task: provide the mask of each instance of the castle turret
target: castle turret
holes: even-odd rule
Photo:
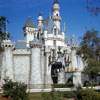
[[[3,56],[2,71],[2,75],[1,78],[3,79],[8,78],[13,80],[13,74],[14,76],[13,69],[14,69],[13,66],[13,52],[12,52],[15,45],[15,43],[13,43],[9,40],[3,40],[3,43],[2,41],[1,45],[4,49]]]
[[[60,7],[58,1],[59,0],[54,0],[53,7],[52,8],[53,14],[52,18],[55,24],[60,31],[60,23],[61,19],[60,12]]]
[[[41,72],[42,74],[41,69],[40,61],[41,49],[42,45],[39,40],[34,40],[30,42],[31,52],[31,62],[32,60],[31,65],[31,77],[30,84],[32,84],[34,88],[37,88],[41,87],[42,81],[42,77]],[[40,85],[40,86],[39,87],[39,85]]]
[[[72,63],[72,67],[74,70],[78,70],[77,67],[78,69],[77,60],[77,48],[78,46],[75,40],[75,36],[73,34],[71,41],[71,55]]]
[[[26,41],[26,44],[29,48],[29,41],[31,41],[35,38],[33,37],[37,37],[37,29],[33,23],[30,17],[28,17],[28,19],[26,23],[23,28],[25,41]]]
[[[42,13],[39,13],[38,20],[38,28],[41,28],[42,26],[43,16],[42,18]]]

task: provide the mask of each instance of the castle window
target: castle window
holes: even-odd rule
[[[55,15],[58,16],[58,14]]]
[[[54,35],[56,35],[56,28],[54,28]]]
[[[53,43],[54,46],[56,46],[56,40],[54,40]]]

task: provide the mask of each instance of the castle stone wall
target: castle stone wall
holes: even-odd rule
[[[33,87],[35,88],[36,86],[36,88],[40,85],[42,84],[42,77],[41,72],[40,59],[40,48],[36,47],[37,48],[32,48],[31,51],[32,52],[31,57],[31,62],[32,60],[31,65],[31,79],[30,83],[35,86]]]
[[[13,58],[12,51],[12,47],[5,47],[5,49],[4,56],[2,69],[4,69],[4,78],[8,78],[13,80]]]
[[[14,80],[20,82],[20,81],[25,83],[28,84],[29,84],[30,70],[30,55],[14,55],[14,62],[13,60],[14,64]]]

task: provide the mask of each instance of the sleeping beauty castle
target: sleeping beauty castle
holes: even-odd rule
[[[67,36],[65,23],[63,23],[62,30],[60,24],[62,19],[60,15],[60,6],[57,0],[54,0],[54,2],[52,8],[52,16],[50,13],[47,18],[43,18],[43,14],[39,13],[39,15],[37,19],[38,23],[38,24],[37,28],[34,23],[29,16],[23,28],[24,34],[24,40],[20,40],[16,43],[11,42],[11,40],[7,39],[2,42],[1,46],[5,48],[3,52],[0,55],[0,85],[4,84],[3,83],[3,79],[8,78],[18,82],[23,82],[29,86],[29,88],[50,88],[51,84],[63,84],[67,82],[68,78],[72,77],[73,79],[73,83],[77,85],[78,84],[82,84],[81,73],[81,72],[84,68],[83,62],[81,56],[77,55],[77,49],[80,47],[75,39],[74,35],[70,40]]]

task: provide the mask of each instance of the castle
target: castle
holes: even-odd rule
[[[26,22],[26,23],[23,28],[24,34],[24,40],[18,40],[18,42],[16,43],[10,42],[12,41],[8,39],[3,41],[1,45],[1,46],[5,48],[3,53],[0,54],[0,80],[1,86],[3,83],[3,79],[8,78],[13,80],[14,81],[23,82],[28,85],[31,87],[29,88],[48,88],[51,84],[55,83],[62,84],[66,82],[66,73],[71,71],[75,74],[77,78],[75,79],[74,80],[74,84],[77,80],[77,83],[80,79],[80,73],[84,68],[83,62],[81,57],[76,53],[79,46],[77,42],[76,41],[74,35],[70,40],[66,35],[66,29],[65,24],[64,22],[62,30],[61,27],[60,22],[61,24],[60,8],[59,4],[57,0],[54,0],[53,7],[52,5],[52,10],[53,16],[49,15],[48,18],[44,19],[43,20],[43,16],[40,12],[38,18],[38,27],[35,26],[30,17],[28,17],[28,19]],[[80,72],[78,73],[74,73],[77,69]]]

